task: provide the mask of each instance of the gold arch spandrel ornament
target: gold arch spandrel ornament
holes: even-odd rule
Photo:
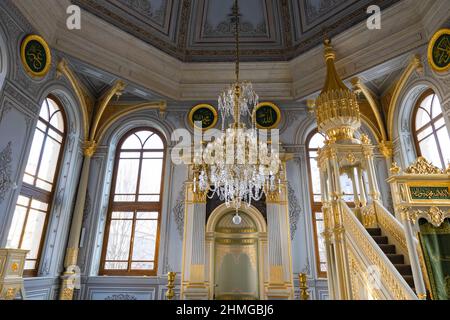
[[[260,129],[264,129],[269,130],[277,128],[281,121],[281,111],[279,107],[275,104],[271,102],[260,102],[255,108],[252,114],[252,118],[254,119],[259,109],[263,107],[268,106],[272,108],[275,112],[277,116],[277,119],[271,126],[267,127],[259,125],[257,121],[255,120],[257,128]]]
[[[188,120],[190,124],[195,129],[195,125],[193,119],[194,114],[199,110],[204,108],[210,110],[212,113],[214,118],[212,122],[209,126],[203,128],[197,128],[205,131],[215,127],[218,121],[218,114],[216,109],[212,105],[203,103],[201,104],[195,105],[190,111],[188,115]]]
[[[31,77],[35,78],[40,77],[44,77],[49,71],[51,66],[52,60],[51,51],[46,41],[41,36],[37,35],[29,35],[24,38],[21,44],[20,52],[22,64],[25,70]],[[35,63],[43,63],[42,59],[45,59],[44,63],[46,64],[43,67],[39,68],[40,71],[33,70],[28,63],[27,58],[27,46],[33,41],[37,42],[43,47],[43,52],[33,52],[34,58],[33,58]],[[45,57],[42,57],[42,54],[45,54]]]
[[[432,37],[429,43],[428,48],[428,55],[427,53],[428,62],[432,69],[437,72],[446,72],[450,70],[450,40],[446,41],[442,40],[438,43],[441,37],[447,35],[449,39],[450,39],[450,29],[446,28],[437,31]],[[439,66],[436,62],[434,58],[433,59],[434,54],[437,54],[436,50],[439,50],[440,55],[440,59],[445,59],[446,63],[444,66]],[[441,47],[435,47],[439,45]]]

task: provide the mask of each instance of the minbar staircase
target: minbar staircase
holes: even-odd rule
[[[411,266],[406,264],[405,263],[405,258],[403,254],[397,254],[395,245],[389,244],[388,237],[383,236],[380,228],[367,228],[368,232],[398,271],[411,288],[414,290],[414,283]]]

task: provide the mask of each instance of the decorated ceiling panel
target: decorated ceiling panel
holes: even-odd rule
[[[234,57],[234,26],[231,19],[232,8],[234,0],[71,0],[84,9],[146,42],[183,61],[231,61]],[[367,16],[366,9],[371,4],[377,4],[383,9],[400,0],[240,0],[241,25],[242,59],[248,61],[289,60],[321,43],[325,34],[331,37],[364,20]]]

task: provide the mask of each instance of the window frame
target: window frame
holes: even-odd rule
[[[435,95],[434,96],[431,102],[431,109],[435,98],[439,99],[439,105],[441,100],[433,89],[429,88],[430,89],[425,90],[418,99],[414,106],[414,108],[411,121],[412,125],[412,134],[416,151],[417,156],[422,156],[422,152],[418,138],[418,136],[420,133],[428,128],[431,128],[431,133],[427,137],[421,140],[426,139],[431,136],[433,136],[437,147],[437,151],[441,162],[442,168],[445,168],[447,164],[446,164],[438,136],[437,135],[437,131],[435,127],[435,123],[441,119],[444,119],[444,124],[445,122],[444,114],[443,112],[438,116],[433,119],[431,113],[430,117],[430,121],[425,125],[418,129],[416,126],[417,119],[417,115],[422,103],[425,99],[431,95]]]
[[[320,260],[319,249],[319,236],[317,229],[317,213],[323,213],[322,206],[323,208],[323,203],[314,201],[314,193],[312,185],[313,185],[311,170],[311,162],[310,151],[318,151],[318,149],[310,148],[309,146],[312,139],[316,134],[320,134],[317,128],[309,133],[307,137],[305,145],[306,149],[306,154],[308,174],[309,187],[310,199],[310,203],[312,216],[314,239],[315,254],[316,266],[316,271],[319,278],[327,278],[327,272],[321,271],[321,267],[322,261]]]
[[[99,275],[104,276],[156,276],[158,271],[160,238],[163,202],[164,186],[165,169],[167,153],[167,144],[165,139],[161,132],[155,128],[146,126],[135,128],[129,131],[120,139],[115,152],[115,156],[112,182],[109,197],[108,211],[105,226],[99,270]],[[114,202],[120,158],[122,147],[126,140],[138,131],[150,131],[157,135],[161,140],[163,144],[163,149],[153,149],[163,153],[159,202],[138,202],[136,198],[134,202]],[[125,270],[117,270],[105,269],[106,259],[110,229],[112,220],[119,220],[112,218],[112,213],[118,209],[128,212],[133,212],[132,227],[131,235],[129,244],[131,249],[134,242],[134,233],[136,222],[142,219],[137,219],[137,212],[158,212],[156,239],[155,243],[154,270],[136,270],[131,269],[132,259],[132,251],[129,252],[129,256],[127,262],[129,267]],[[141,176],[139,174],[137,182],[137,189],[138,189]],[[142,154],[140,159],[140,170],[142,166]]]
[[[67,137],[67,117],[62,104],[56,96],[49,94],[42,102],[41,106],[48,99],[52,100],[58,107],[62,117],[64,128],[64,132],[62,132],[62,139],[59,152],[52,185],[52,191],[47,191],[22,181],[26,173],[26,172],[23,173],[21,186],[18,197],[23,196],[31,199],[27,208],[27,213],[22,226],[19,244],[19,248],[24,236],[28,219],[32,199],[47,203],[48,205],[45,216],[43,227],[36,259],[31,259],[36,261],[34,269],[25,269],[23,273],[24,277],[36,277],[39,271],[42,253],[44,248],[45,241],[47,237],[48,227],[49,222],[54,206],[53,207],[54,198],[61,174],[62,162],[64,156]],[[45,138],[42,143],[39,158],[42,159],[44,149],[43,147],[49,136],[48,132],[49,128],[56,129],[50,123],[38,116],[38,121],[42,121],[47,125]],[[37,124],[33,132],[33,139],[37,129]],[[14,209],[14,214],[18,204],[18,200],[17,200]],[[37,168],[36,174],[39,174],[39,168]],[[33,140],[32,141],[30,147],[30,153],[32,146]],[[29,160],[30,154],[28,154],[27,161]]]

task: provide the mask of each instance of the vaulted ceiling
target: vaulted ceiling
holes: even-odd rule
[[[72,2],[98,17],[167,53],[185,62],[230,61],[234,56],[234,32],[230,15],[234,0],[72,0]],[[241,15],[241,27],[242,59],[246,61],[282,61],[289,60],[320,44],[325,34],[331,38],[367,18],[366,8],[372,4],[378,4],[382,10],[400,0],[241,0],[239,4]]]

